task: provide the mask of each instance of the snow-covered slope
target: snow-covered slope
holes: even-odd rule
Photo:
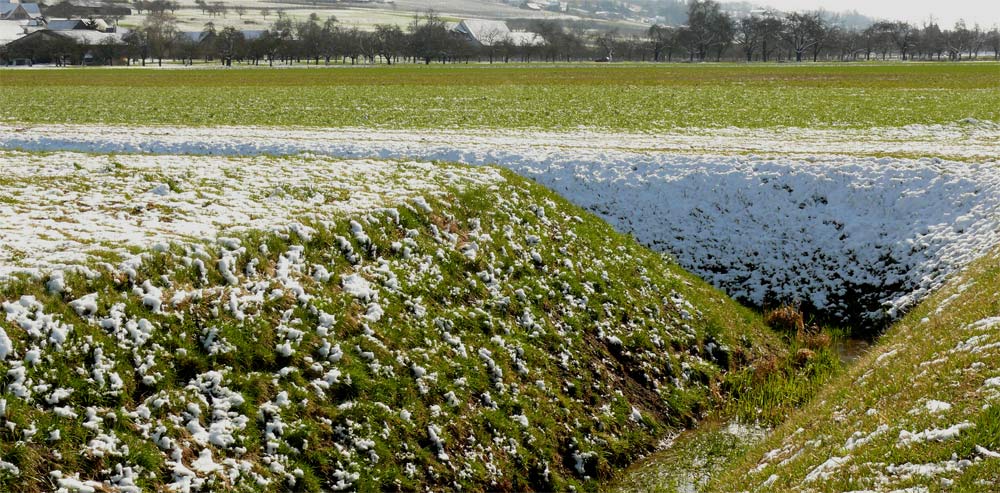
[[[636,157],[618,162],[590,163],[551,163],[542,169],[523,165],[516,168],[636,236],[641,241],[674,254],[680,263],[738,298],[760,305],[797,301],[854,323],[882,322],[926,296],[950,275],[1000,241],[1000,170],[997,166],[922,160],[820,158],[806,161],[757,157],[691,156],[662,155],[650,158]]]
[[[591,489],[653,448],[666,432],[690,424],[719,403],[728,371],[784,352],[758,317],[693,276],[542,187],[500,169],[305,158],[229,159],[174,156],[99,156],[65,153],[46,156],[3,154],[5,170],[39,169],[0,178],[0,196],[25,231],[18,244],[39,263],[84,261],[86,269],[63,269],[3,282],[0,309],[0,492],[257,491],[559,491]],[[51,234],[69,251],[88,249],[88,256],[70,260],[44,243]],[[51,178],[52,201],[30,197],[42,176]],[[121,244],[91,245],[89,238],[109,240],[121,233]]]
[[[1000,224],[1000,166],[986,158],[1000,153],[1000,128],[990,123],[967,122],[962,124],[859,131],[788,129],[765,131],[729,129],[658,135],[504,132],[413,132],[362,130],[189,129],[179,128],[118,129],[51,126],[0,129],[0,146],[40,150],[71,149],[104,152],[227,154],[288,154],[302,152],[349,157],[411,158],[502,165],[540,182],[652,246],[675,255],[681,264],[737,297],[756,304],[797,301],[855,324],[878,325],[933,291],[948,276],[997,243]],[[879,153],[935,156],[923,159],[863,157]]]
[[[911,492],[996,492],[1000,483],[1000,312],[996,304],[1000,280],[996,266],[1000,257],[994,252],[980,259],[893,326],[876,347],[845,374],[835,380],[808,405],[772,433],[763,443],[735,462],[704,491],[731,492],[737,484],[742,491],[765,492],[842,492],[846,491]]]
[[[70,265],[86,264],[95,254],[105,259],[108,254],[129,255],[130,249],[143,249],[173,241],[214,241],[219,237],[249,231],[270,231],[294,222],[313,221],[336,215],[376,211],[419,197],[429,198],[451,192],[453,188],[480,187],[504,182],[497,170],[412,162],[331,159],[327,157],[305,158],[235,158],[162,155],[89,155],[74,153],[37,154],[0,151],[0,279],[16,272],[38,273]]]

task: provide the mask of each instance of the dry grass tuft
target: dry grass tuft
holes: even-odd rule
[[[795,352],[794,359],[794,363],[797,368],[801,368],[805,366],[816,357],[816,352],[806,348],[802,348]]]
[[[831,336],[827,333],[823,332],[821,328],[814,324],[806,328],[801,329],[796,332],[796,341],[807,348],[815,351],[825,349],[830,347],[832,340]]]
[[[765,316],[765,322],[776,331],[792,334],[796,334],[805,329],[803,314],[797,307],[790,305],[785,305],[781,307],[767,312]]]

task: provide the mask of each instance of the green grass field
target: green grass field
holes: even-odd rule
[[[516,128],[575,129],[581,126],[620,131],[651,131],[688,127],[866,127],[945,123],[963,119],[1000,120],[1000,63],[958,64],[758,65],[578,65],[486,66],[482,65],[420,66],[337,69],[158,70],[86,69],[0,71],[0,121],[23,123],[63,123],[302,126],[404,128]]]

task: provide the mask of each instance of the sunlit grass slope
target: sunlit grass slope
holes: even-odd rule
[[[1000,255],[995,253],[980,260],[896,324],[870,353],[818,395],[813,403],[784,423],[762,443],[713,480],[711,491],[816,491],[889,490],[982,492],[1000,489],[1000,296]]]
[[[728,377],[760,359],[784,357],[785,346],[765,329],[760,318],[673,264],[537,185],[506,172],[506,183],[351,217],[331,217],[267,234],[253,232],[211,244],[188,242],[140,253],[139,261],[96,264],[77,272],[23,279],[3,286],[0,350],[3,397],[0,413],[0,490],[48,491],[55,487],[179,489],[270,491],[462,489],[472,491],[599,489],[600,482],[653,448],[666,432],[687,426],[727,401]]]

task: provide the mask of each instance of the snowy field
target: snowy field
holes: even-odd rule
[[[573,132],[509,130],[437,130],[403,131],[366,128],[321,129],[257,127],[214,127],[210,129],[196,127],[0,124],[0,147],[39,151],[62,150],[108,153],[204,154],[223,155],[279,155],[303,152],[331,155],[392,158],[404,155],[477,164],[532,158],[540,162],[555,152],[577,155],[581,161],[614,157],[613,153],[777,154],[802,158],[826,154],[867,156],[886,155],[905,157],[922,156],[961,161],[996,159],[1000,139],[1000,124],[972,120],[948,125],[919,125],[862,130],[797,128],[751,129],[738,128],[681,130],[670,133],[612,133],[580,129]]]
[[[970,121],[944,126],[921,126],[868,130],[688,130],[667,135],[639,134],[438,131],[308,130],[257,128],[127,128],[75,126],[0,127],[0,146],[10,149],[111,153],[192,154],[231,156],[310,154],[350,159],[389,158],[451,161],[470,164],[499,164],[542,183],[655,248],[672,253],[680,263],[736,297],[757,304],[796,300],[838,317],[861,313],[855,323],[880,322],[922,299],[949,275],[997,244],[1000,225],[1000,168],[993,159],[1000,150],[1000,125]],[[233,163],[229,159],[164,157],[126,158],[168,167],[203,169],[207,163]],[[350,163],[337,162],[329,172],[357,171],[354,180],[364,176],[371,162],[353,169]],[[302,178],[287,168],[274,179],[294,183]],[[311,172],[320,172],[330,162],[319,160]]]
[[[241,29],[269,29],[277,18],[277,12],[281,11],[295,22],[305,21],[313,12],[322,19],[334,16],[342,26],[349,28],[356,27],[369,30],[380,24],[397,25],[404,28],[417,16],[433,11],[447,19],[456,19],[485,16],[502,19],[519,18],[578,18],[570,15],[544,11],[539,12],[495,2],[485,2],[473,0],[401,0],[391,4],[337,4],[330,2],[321,3],[256,0],[239,0],[225,3],[229,11],[221,16],[203,12],[193,0],[181,0],[176,13],[181,30],[201,31],[206,23],[211,22],[218,28],[232,26]],[[141,25],[145,17],[133,8],[133,14],[120,20],[123,25]],[[241,15],[235,10],[241,6],[246,11]],[[261,14],[261,9],[268,9],[268,15]]]
[[[16,272],[42,273],[71,265],[78,265],[111,252],[122,257],[166,242],[191,240],[215,242],[216,238],[249,230],[269,232],[306,219],[322,221],[330,217],[374,211],[420,197],[440,195],[446,187],[490,184],[503,180],[496,171],[488,168],[443,167],[425,163],[320,158],[244,158],[162,155],[91,155],[64,152],[45,154],[0,151],[0,279]]]

